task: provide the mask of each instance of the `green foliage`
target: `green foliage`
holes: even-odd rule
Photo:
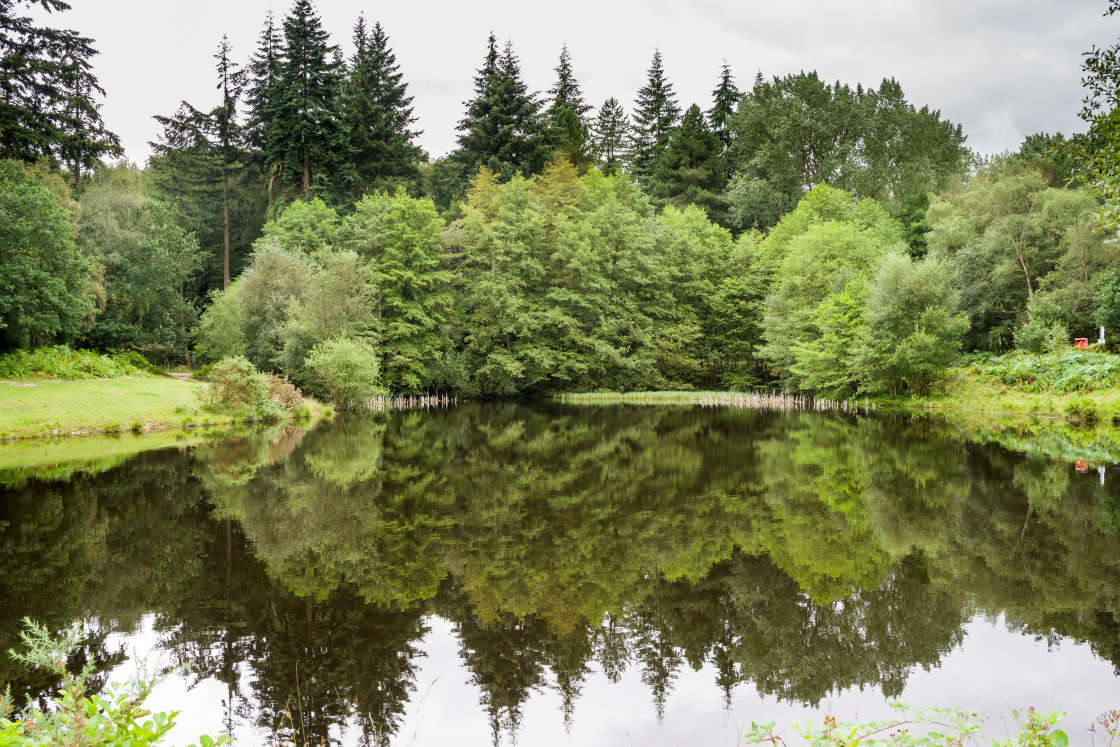
[[[1093,400],[1085,396],[1077,396],[1070,399],[1065,405],[1064,412],[1067,418],[1074,421],[1088,425],[1095,423],[1100,418]]]
[[[314,392],[329,399],[338,409],[353,410],[368,407],[371,398],[385,391],[380,384],[377,350],[368,342],[358,339],[333,339],[319,344],[310,352],[306,364]]]
[[[257,371],[249,360],[242,356],[225,357],[213,366],[208,376],[209,388],[208,393],[210,401],[215,406],[229,410],[263,414],[268,412],[271,408],[268,379]]]
[[[16,10],[22,3],[7,2],[0,11],[0,75],[3,94],[0,99],[0,157],[32,161],[46,157],[73,172],[74,190],[79,191],[82,169],[90,169],[104,156],[120,156],[122,152],[117,136],[104,127],[97,98],[106,94],[93,73],[91,60],[97,53],[92,40],[74,31],[38,25],[44,14],[36,13],[37,18],[19,15]],[[43,0],[35,3],[48,13],[71,8],[60,0]]]
[[[106,694],[90,694],[93,664],[91,659],[75,674],[67,668],[66,661],[79,646],[84,635],[80,626],[74,624],[56,637],[46,628],[25,618],[26,630],[20,634],[25,651],[9,651],[10,656],[25,667],[50,673],[62,679],[61,694],[49,711],[34,705],[13,721],[7,709],[11,705],[0,697],[5,712],[0,712],[0,743],[3,747],[62,745],[70,747],[148,747],[160,744],[174,725],[179,712],[151,714],[143,705],[159,680],[141,673],[128,685],[111,684]],[[200,747],[216,747],[230,742],[228,736],[222,735],[217,740],[205,735],[200,738]]]
[[[881,202],[894,217],[901,217],[905,208],[926,193],[947,188],[951,179],[964,173],[967,157],[961,127],[941,118],[940,112],[910,105],[896,80],[885,78],[877,89],[825,83],[814,72],[793,74],[767,82],[759,79],[731,118],[732,145],[728,157],[736,178],[728,197],[732,216],[738,216],[738,228],[766,227],[774,214],[783,215],[792,211],[805,191],[823,183]]]
[[[411,199],[401,189],[395,194],[377,193],[360,201],[346,224],[351,236],[350,246],[370,262],[372,295],[371,304],[377,309],[377,319],[369,324],[380,336],[381,370],[384,384],[390,391],[415,393],[426,389],[433,381],[433,371],[448,345],[446,330],[452,316],[451,274],[443,257],[442,225],[431,199]]]
[[[647,72],[647,82],[639,91],[635,101],[631,132],[631,143],[629,157],[632,172],[645,189],[652,191],[654,183],[654,172],[668,145],[672,130],[678,123],[681,113],[672,85],[667,79],[662,62],[660,50],[655,49],[650,67]]]
[[[855,380],[852,343],[858,338],[866,295],[864,288],[884,257],[893,250],[900,251],[901,228],[872,200],[853,201],[848,194],[822,185],[808,194],[795,211],[781,221],[760,245],[758,254],[760,269],[774,279],[767,293],[761,323],[765,345],[759,350],[784,380],[796,387],[811,387],[809,391],[841,391],[851,389]]]
[[[552,150],[540,110],[541,104],[522,79],[519,60],[512,51],[512,43],[507,42],[503,53],[498,53],[496,38],[491,33],[483,66],[475,76],[475,97],[467,103],[467,110],[459,125],[458,149],[451,158],[459,165],[458,177],[462,182],[452,190],[456,197],[461,197],[467,186],[466,181],[485,168],[498,175],[501,180],[508,180],[518,173],[526,176],[539,172],[549,160]]]
[[[310,0],[296,0],[283,22],[283,40],[276,62],[278,77],[272,84],[265,98],[265,169],[282,193],[290,196],[301,195],[307,201],[318,195],[337,202],[350,194],[355,178],[352,147],[339,111],[344,79],[343,64]]]
[[[694,104],[685,113],[680,124],[671,131],[665,149],[655,167],[655,196],[666,203],[678,206],[696,205],[704,209],[710,219],[721,224],[726,223],[725,208],[720,195],[726,183],[725,165],[721,156],[723,145],[718,134],[709,128],[699,107]]]
[[[78,251],[74,241],[74,215],[62,204],[65,198],[45,183],[41,175],[15,160],[0,161],[0,270],[0,350],[8,351],[75,339],[92,309],[90,262]]]
[[[1116,386],[1120,379],[1120,357],[1099,352],[1081,351],[1067,347],[1063,352],[1052,354],[1039,354],[1019,352],[1010,353],[985,363],[975,363],[972,368],[983,378],[1030,392],[1049,392],[1062,393],[1085,392]]]
[[[419,133],[410,129],[417,120],[413,114],[412,101],[385,32],[380,23],[376,22],[371,30],[366,27],[364,17],[360,16],[354,28],[353,38],[355,51],[350,63],[344,89],[341,119],[348,132],[360,191],[366,193],[403,187],[416,191],[420,177],[417,162],[423,159],[423,151],[412,142]]]
[[[967,317],[959,312],[959,298],[952,285],[952,278],[944,263],[932,258],[917,262],[902,254],[891,254],[880,266],[867,301],[863,327],[855,365],[861,388],[870,392],[885,391],[895,394],[905,390],[918,394],[926,394],[947,368],[955,363],[961,352],[961,341],[968,328]]]
[[[1101,275],[1112,269],[1120,257],[1118,247],[1094,230],[1096,202],[1085,190],[1051,188],[1041,172],[1017,159],[994,162],[968,181],[935,198],[929,210],[930,233],[926,235],[930,252],[949,261],[971,326],[965,348],[999,351],[1009,349],[1017,328],[1039,312],[1050,322],[1060,322],[1079,336],[1090,336]]]
[[[21,350],[0,357],[0,378],[9,379],[42,378],[73,380],[112,378],[138,375],[145,371],[155,373],[160,372],[136,353],[107,355],[85,350],[76,350],[63,346],[37,348],[31,351]]]
[[[596,119],[592,126],[593,152],[603,173],[607,175],[614,175],[618,173],[627,159],[627,150],[630,126],[629,120],[619,101],[612,96],[600,106]]]
[[[216,291],[211,294],[211,302],[200,318],[197,334],[196,353],[204,360],[215,362],[229,356],[245,355],[247,350],[243,328],[245,324],[240,296],[241,291],[237,281],[224,292]]]
[[[284,322],[274,333],[282,345],[273,362],[302,387],[313,386],[314,378],[307,366],[307,359],[314,346],[331,339],[368,337],[376,330],[376,297],[373,265],[354,252],[350,250],[320,253],[316,258],[315,266],[299,296],[291,299],[283,312]]]
[[[176,213],[167,205],[146,196],[142,174],[127,166],[99,170],[90,181],[82,197],[81,217],[78,227],[79,246],[95,266],[100,288],[100,311],[92,328],[85,334],[89,344],[104,349],[134,349],[153,357],[167,360],[181,356],[189,345],[198,312],[181,291],[184,284],[200,265],[198,241],[178,225]]]
[[[306,200],[297,200],[283,209],[278,218],[267,223],[263,229],[263,236],[259,244],[280,246],[288,251],[310,255],[318,252],[340,247],[344,237],[342,224],[337,212],[320,198]]]
[[[1034,354],[1051,353],[1057,354],[1069,346],[1071,338],[1066,328],[1059,322],[1048,323],[1042,318],[1032,317],[1028,322],[1015,331],[1015,349]]]

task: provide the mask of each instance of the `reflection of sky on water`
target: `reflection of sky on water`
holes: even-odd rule
[[[667,701],[664,722],[658,726],[648,687],[642,683],[640,667],[631,665],[617,684],[612,684],[593,666],[576,703],[571,733],[565,731],[559,693],[552,689],[538,691],[526,704],[517,743],[536,746],[679,745],[736,745],[752,721],[776,721],[779,726],[831,710],[840,720],[887,718],[891,712],[878,688],[850,689],[829,698],[819,711],[761,696],[749,682],[735,688],[730,711],[725,711],[714,668],[710,664],[695,672],[686,666],[680,671]],[[969,707],[989,715],[987,730],[991,737],[1003,737],[1011,709],[1034,706],[1040,711],[1064,710],[1068,715],[1061,722],[1075,745],[1089,742],[1085,731],[1101,712],[1120,706],[1120,686],[1111,665],[1095,656],[1088,645],[1065,641],[1049,649],[1046,642],[1008,630],[1002,618],[992,621],[978,616],[966,625],[963,646],[946,654],[937,670],[912,672],[900,700],[913,705]],[[435,616],[427,621],[432,629],[423,640],[415,691],[393,745],[491,745],[490,725],[479,701],[480,695],[461,659],[451,623]],[[181,711],[171,744],[186,745],[202,733],[216,734],[221,727],[226,686],[210,679],[187,691],[180,673],[162,682],[147,703],[152,711]],[[128,651],[151,652],[158,639],[148,615],[141,630],[126,640]],[[234,745],[268,744],[268,737],[239,719]],[[131,661],[114,671],[113,680],[125,680],[135,670]],[[356,735],[347,733],[343,745],[356,744]],[[248,693],[252,686],[243,679],[243,690]],[[159,655],[149,654],[151,664]]]

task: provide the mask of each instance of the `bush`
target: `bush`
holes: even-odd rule
[[[1016,331],[1015,336],[1016,349],[1036,354],[1049,353],[1058,353],[1069,346],[1069,333],[1063,325],[1056,322],[1047,324],[1043,319],[1033,318]]]
[[[11,379],[38,377],[71,380],[114,378],[140,374],[142,369],[133,363],[131,356],[135,356],[150,367],[142,357],[135,353],[110,356],[86,350],[76,350],[63,346],[37,348],[33,350],[21,350],[0,357],[0,378]]]
[[[25,619],[26,631],[20,634],[27,652],[10,652],[14,660],[38,671],[49,672],[62,680],[61,696],[47,712],[34,705],[19,719],[11,720],[12,713],[6,697],[0,697],[0,745],[72,745],[76,747],[92,747],[96,745],[115,745],[141,747],[160,744],[174,725],[177,714],[151,713],[142,706],[158,681],[140,675],[127,686],[109,684],[107,695],[89,695],[86,691],[94,674],[92,658],[76,675],[68,671],[64,663],[80,645],[84,634],[77,624],[66,630],[56,640],[47,629]],[[229,738],[223,735],[216,740],[204,735],[200,740],[201,747],[216,747],[227,743]]]
[[[268,385],[268,395],[273,404],[285,410],[295,410],[303,405],[304,398],[300,390],[291,383],[286,375],[281,377],[273,373],[268,373],[266,377]]]
[[[365,341],[353,339],[334,339],[317,345],[308,357],[306,365],[310,372],[315,392],[329,399],[340,409],[356,409],[368,407],[371,397],[384,392],[379,383],[379,371],[377,353],[374,347]]]
[[[1072,421],[1088,425],[1095,423],[1098,419],[1098,415],[1094,403],[1090,398],[1083,396],[1077,396],[1070,399],[1065,406],[1064,411],[1067,418]]]
[[[129,351],[115,356],[116,359],[133,366],[139,370],[158,375],[163,373],[162,369],[148,361],[144,356],[135,351]]]
[[[258,372],[252,364],[243,356],[229,356],[213,366],[209,376],[210,386],[209,392],[211,403],[224,408],[236,410],[246,409],[258,414],[264,413],[272,409],[267,378]]]

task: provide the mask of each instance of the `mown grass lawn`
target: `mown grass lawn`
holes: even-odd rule
[[[145,431],[181,424],[185,421],[202,424],[209,420],[215,424],[226,422],[226,418],[202,414],[199,395],[207,385],[200,382],[158,376],[76,381],[34,380],[0,384],[0,439],[22,438],[59,435],[78,435],[106,431],[132,430],[137,424]]]

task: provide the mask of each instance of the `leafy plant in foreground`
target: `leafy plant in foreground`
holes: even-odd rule
[[[69,655],[79,644],[83,634],[80,625],[75,624],[55,638],[47,628],[25,619],[26,630],[20,634],[27,652],[8,651],[14,660],[28,667],[50,671],[62,680],[61,697],[54,703],[55,709],[47,713],[34,705],[13,721],[7,694],[0,698],[0,747],[16,746],[63,745],[71,747],[143,747],[160,744],[174,725],[178,712],[153,714],[142,705],[160,679],[139,672],[133,681],[124,685],[110,684],[106,695],[87,695],[86,688],[93,673],[93,661],[88,661],[76,675],[65,666]],[[224,734],[216,740],[205,735],[200,738],[199,747],[216,747],[230,741]]]
[[[985,719],[977,712],[959,708],[939,708],[913,709],[902,703],[895,702],[888,705],[899,713],[896,718],[864,722],[840,722],[829,713],[819,725],[815,721],[793,722],[793,729],[805,744],[811,747],[937,747],[960,747],[977,744],[982,735],[982,724]],[[1064,731],[1055,728],[1062,715],[1059,711],[1045,716],[1031,708],[1014,711],[1013,716],[1019,730],[1015,736],[992,741],[993,747],[1068,747],[1069,741]],[[769,744],[775,747],[788,747],[789,743],[774,728],[774,722],[759,724],[754,722],[744,736],[746,743],[754,745]],[[1107,733],[1114,741],[1120,713],[1113,712],[1113,719],[1107,714],[1098,719]]]

